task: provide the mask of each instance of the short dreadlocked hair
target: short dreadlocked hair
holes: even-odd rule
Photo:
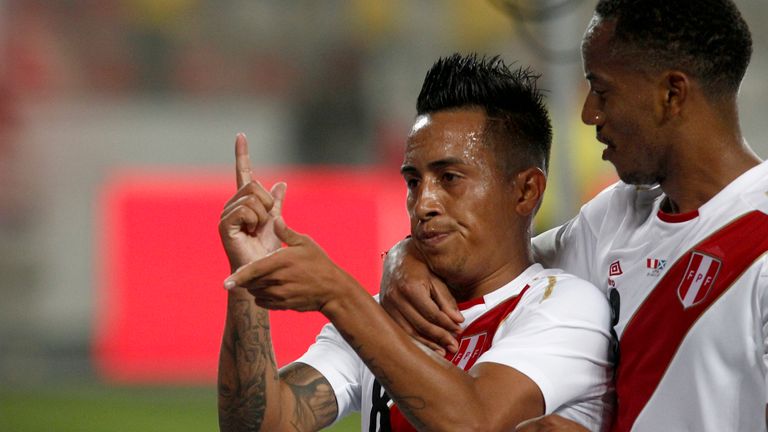
[[[752,54],[752,41],[749,28],[732,0],[600,0],[595,9],[595,15],[605,20],[615,20],[616,25],[613,52],[632,56],[640,67],[655,71],[666,69],[676,69],[684,71],[699,80],[710,97],[716,98],[735,95],[744,76]]]
[[[417,111],[418,115],[465,108],[483,108],[488,118],[486,129],[486,144],[494,144],[502,171],[511,176],[525,168],[535,166],[547,172],[552,138],[551,122],[537,84],[538,75],[528,68],[511,68],[499,56],[489,57],[480,57],[476,54],[463,55],[455,54],[437,60],[427,73],[417,101]]]

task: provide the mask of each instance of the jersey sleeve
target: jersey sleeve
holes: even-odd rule
[[[477,362],[493,362],[511,367],[526,375],[538,385],[545,400],[546,414],[556,413],[598,430],[610,406],[605,403],[612,373],[612,366],[609,360],[610,329],[610,313],[606,298],[597,288],[587,282],[571,276],[558,278],[552,289],[536,285],[526,292],[518,307],[500,326],[490,349],[479,358]]]
[[[362,385],[361,381],[365,366],[354,351],[342,337],[333,324],[326,324],[317,337],[315,343],[310,346],[306,353],[295,361],[304,363],[316,369],[326,378],[332,387],[336,397],[338,410],[337,421],[352,412],[360,411],[362,392]]]
[[[538,235],[532,241],[535,260],[548,268],[558,268],[596,284],[600,282],[595,265],[595,260],[597,244],[597,233],[608,211],[614,191],[619,184],[617,183],[603,191],[584,205],[575,217],[559,227],[553,228]]]
[[[762,267],[758,279],[758,289],[760,293],[760,309],[761,309],[763,345],[762,350],[763,370],[765,385],[765,401],[768,406],[768,256],[764,256],[762,259]],[[768,420],[768,411],[766,415]]]

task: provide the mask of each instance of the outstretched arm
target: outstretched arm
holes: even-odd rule
[[[220,354],[218,386],[219,423],[222,431],[262,431],[283,430],[308,431],[317,430],[331,423],[336,417],[336,400],[330,385],[318,371],[304,364],[289,365],[278,373],[271,342],[268,311],[254,303],[254,298],[244,288],[233,288],[228,293],[226,322]],[[273,227],[274,219],[279,216],[286,185],[279,183],[269,193],[257,183],[251,181],[251,171],[245,135],[238,135],[236,142],[236,174],[238,191],[225,206],[219,225],[219,232],[233,272],[244,264],[279,248],[280,240],[275,237]]]

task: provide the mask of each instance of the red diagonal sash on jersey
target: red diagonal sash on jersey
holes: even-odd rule
[[[466,371],[472,367],[481,354],[487,351],[500,324],[516,307],[524,293],[528,290],[529,286],[525,286],[519,294],[504,301],[474,320],[462,333],[458,351],[454,354],[446,353],[445,358],[449,361]],[[405,418],[395,404],[390,411],[390,420],[393,432],[412,432],[416,431]]]
[[[768,215],[754,210],[728,224],[687,252],[672,266],[637,310],[626,327],[620,339],[621,358],[616,377],[616,388],[619,403],[612,432],[624,432],[630,430],[635,420],[653,394],[687,333],[700,317],[735,281],[754,261],[768,250]]]

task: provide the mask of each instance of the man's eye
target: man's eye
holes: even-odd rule
[[[418,183],[418,179],[412,178],[410,179],[406,179],[406,184],[408,189],[413,189],[417,187],[419,182]]]
[[[458,176],[456,174],[450,173],[444,173],[443,176],[443,180],[447,182],[452,182],[457,179],[458,179]]]

